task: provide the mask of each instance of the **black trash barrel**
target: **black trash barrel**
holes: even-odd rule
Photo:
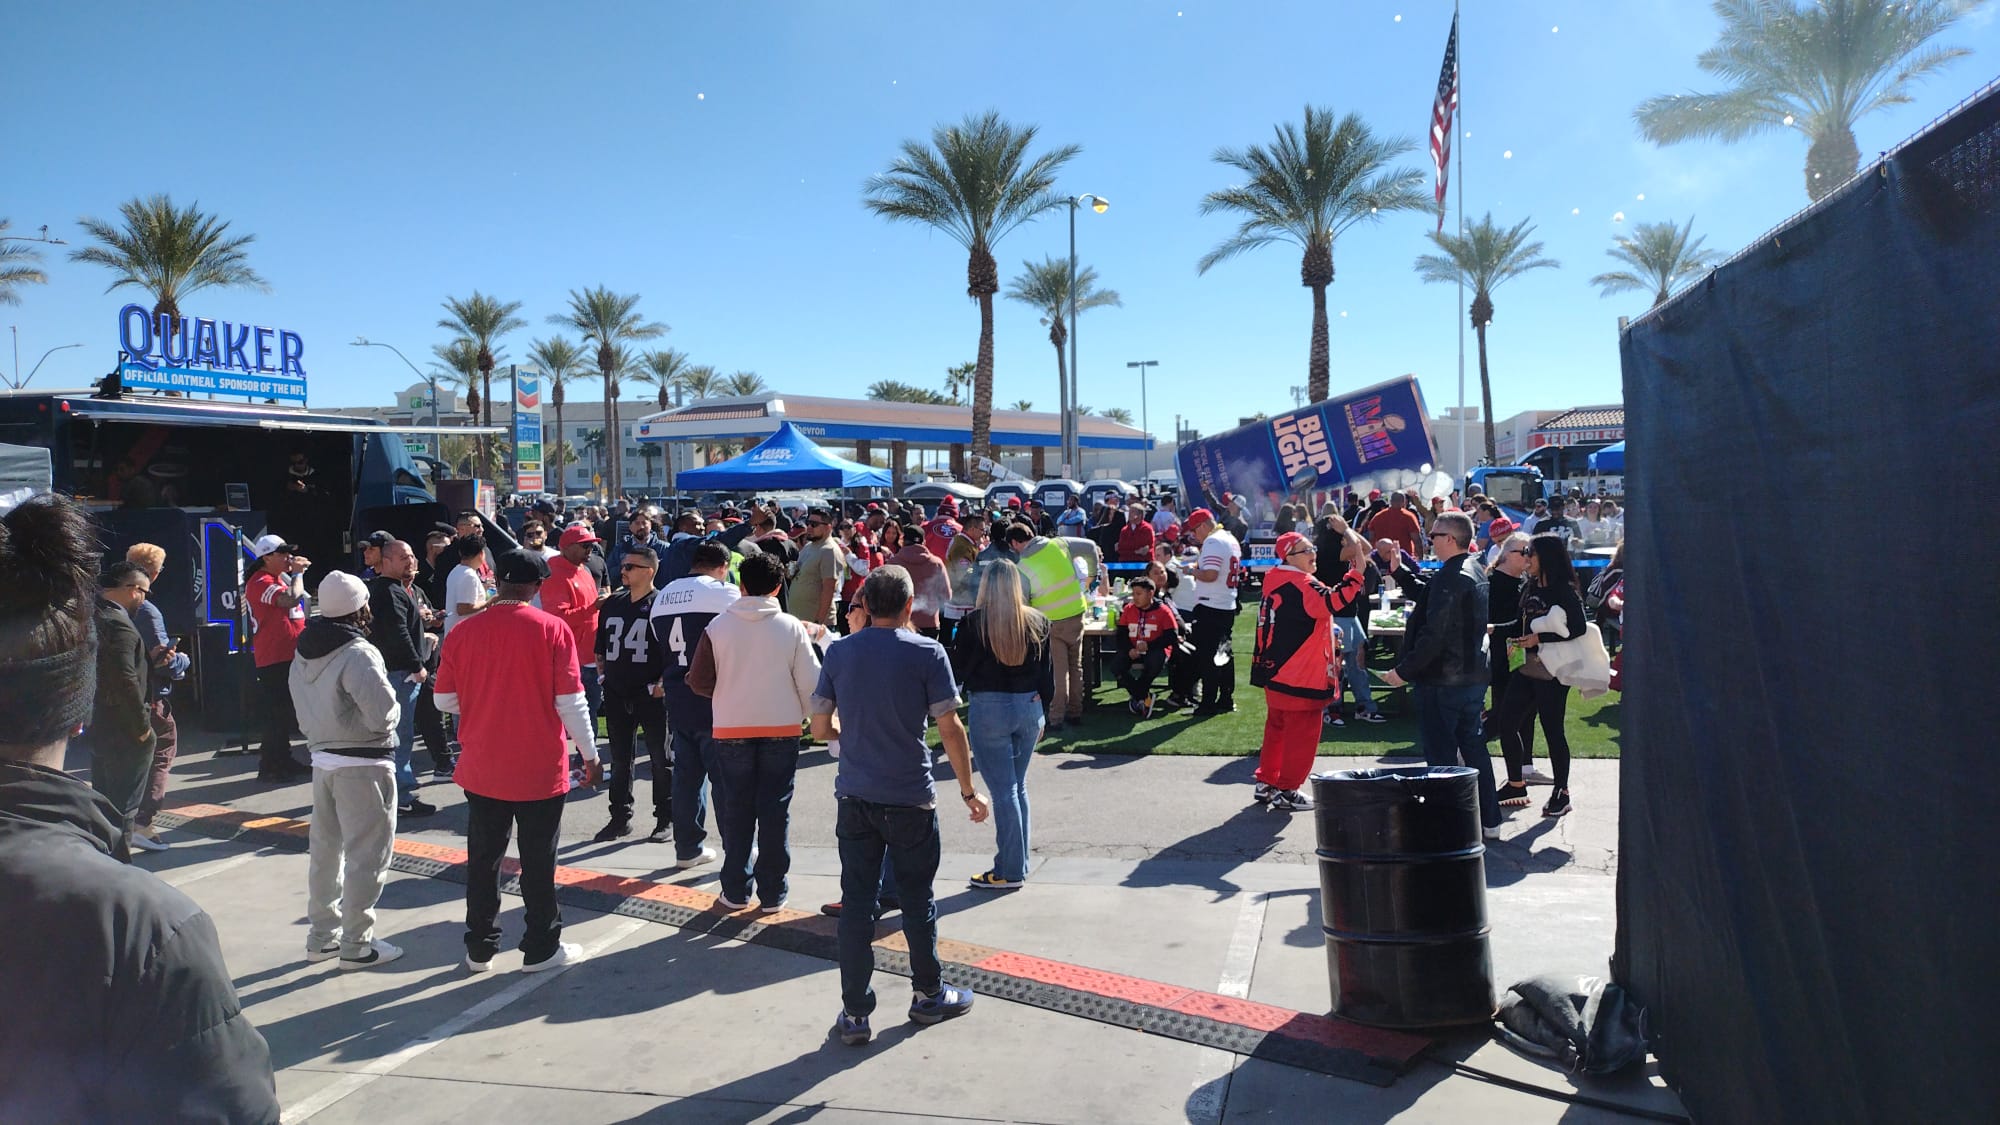
[[[1323,910],[1334,1015],[1372,1026],[1414,1028],[1488,1021],[1494,1008],[1476,771],[1465,767],[1414,766],[1332,772],[1313,776]]]

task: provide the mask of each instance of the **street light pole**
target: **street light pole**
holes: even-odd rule
[[[68,345],[62,345],[49,349],[41,358],[25,378],[21,378],[13,387],[17,390],[24,389],[38,371],[42,363],[56,351],[82,347],[80,342]],[[18,343],[16,339],[16,348],[18,357]],[[16,372],[18,376],[18,366]]]
[[[1095,213],[1103,214],[1108,208],[1108,200],[1094,194],[1086,193],[1069,199],[1069,328],[1070,360],[1067,386],[1063,398],[1063,455],[1067,472],[1073,474],[1073,479],[1081,479],[1080,420],[1076,412],[1079,403],[1078,376],[1078,299],[1077,288],[1078,266],[1075,233],[1076,213],[1086,202]]]
[[[434,431],[439,425],[438,398],[435,374],[421,371],[395,346],[387,343],[371,341],[364,337],[357,337],[349,346],[377,346],[389,349],[426,383],[429,391],[430,423]],[[441,435],[433,431],[430,437],[433,457],[441,457]]]
[[[1147,407],[1146,381],[1149,368],[1159,366],[1158,361],[1149,360],[1129,362],[1125,365],[1129,368],[1137,368],[1140,374],[1141,382],[1142,414],[1142,429],[1147,435],[1148,441],[1142,448],[1142,461],[1145,478],[1150,479],[1150,454],[1151,440],[1149,418]]]

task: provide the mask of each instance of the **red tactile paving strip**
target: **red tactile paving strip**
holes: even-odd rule
[[[1432,1041],[1423,1037],[1096,969],[940,938],[939,959],[977,971],[990,981],[1011,982],[1009,998],[1191,1041],[1207,1043],[1386,1086],[1412,1065]],[[698,918],[665,919],[672,925],[710,918],[743,926],[737,938],[817,955],[833,935],[832,920],[788,909],[768,914],[720,912],[715,895],[692,888],[559,865],[555,876],[558,888],[691,912]],[[285,817],[257,815],[211,804],[178,804],[161,812],[184,828],[212,836],[258,835],[302,847],[308,823]],[[467,863],[466,850],[418,840],[397,839],[395,854],[419,862],[419,870],[438,875]],[[891,970],[906,972],[903,936],[899,929],[877,938],[878,963],[886,953]],[[503,860],[503,876],[519,874],[512,858]],[[1107,1011],[1099,1001],[1121,1006]]]

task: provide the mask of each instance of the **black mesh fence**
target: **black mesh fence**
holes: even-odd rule
[[[1625,333],[1622,351],[1629,438],[1625,712],[1617,976],[1652,1009],[1662,1064],[1697,1118],[1715,1121],[1947,1121],[2000,1119],[2000,866],[1993,859],[2000,820],[2000,491],[1993,470],[2000,448],[2000,90],[1990,89]]]

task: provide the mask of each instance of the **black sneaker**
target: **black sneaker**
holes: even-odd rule
[[[647,839],[652,842],[662,842],[668,840],[671,834],[671,823],[669,819],[658,819]]]
[[[422,817],[434,814],[438,811],[436,807],[419,799],[414,799],[398,806],[398,817]]]
[[[1203,716],[1233,713],[1235,708],[1232,700],[1224,700],[1213,703],[1204,703],[1194,708],[1192,715]]]
[[[1163,703],[1164,708],[1170,710],[1187,710],[1193,705],[1191,701],[1184,697],[1170,694],[1166,698]]]
[[[1542,816],[1550,818],[1560,817],[1570,812],[1572,807],[1569,793],[1567,789],[1556,789],[1552,794],[1542,811]]]
[[[612,819],[606,826],[598,831],[593,838],[593,842],[606,842],[631,835],[632,831],[628,818],[618,817]]]
[[[899,901],[892,899],[879,900],[874,915],[875,920],[879,920],[887,914],[900,911],[900,905]],[[843,902],[836,901],[823,905],[819,911],[824,915],[837,918],[843,914]]]

